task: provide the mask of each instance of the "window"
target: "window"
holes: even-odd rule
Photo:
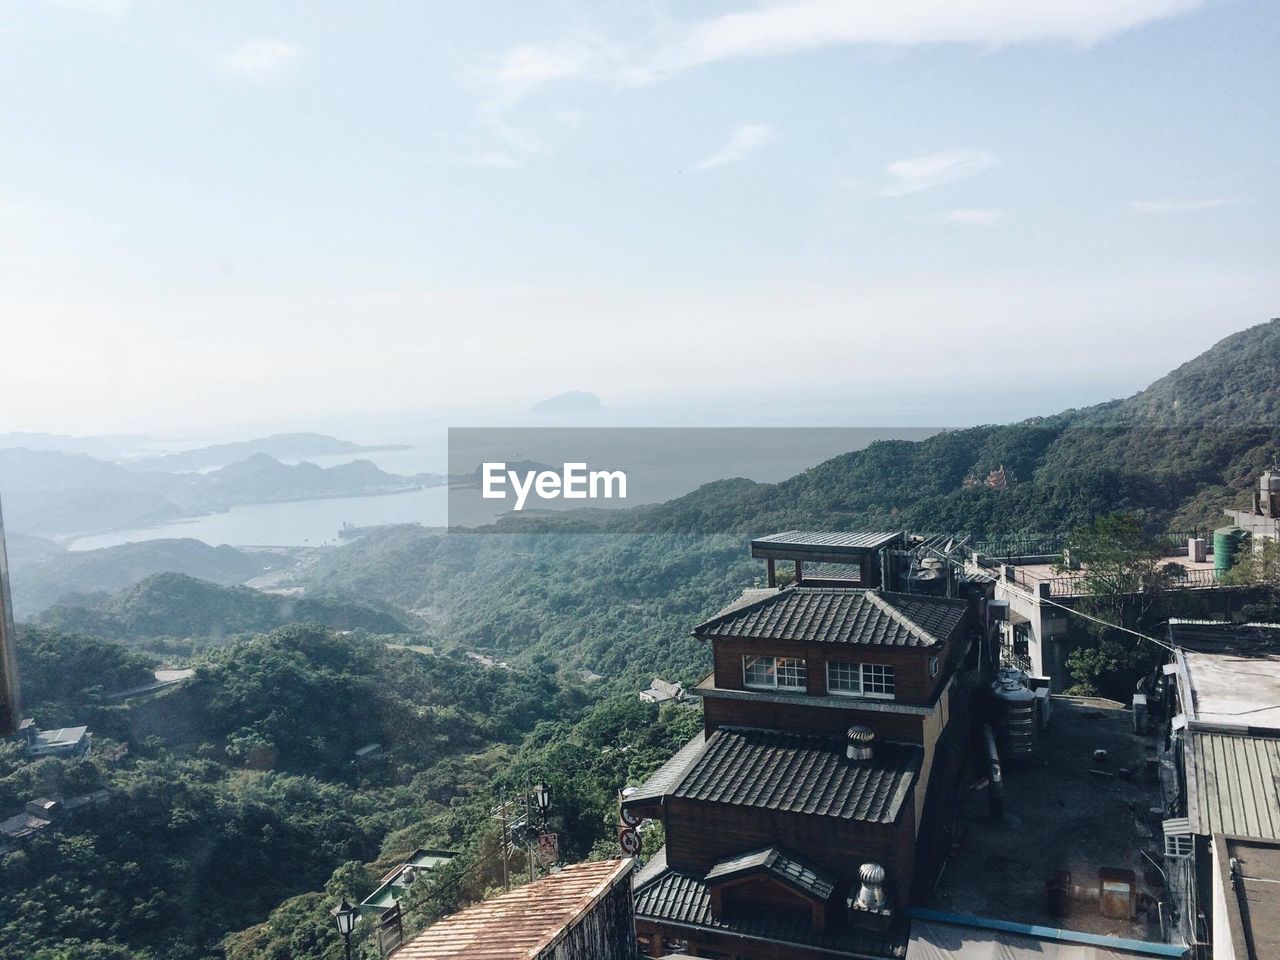
[[[857,664],[842,662],[829,662],[827,663],[828,679],[828,690],[834,692],[857,694],[861,693],[860,671]]]
[[[893,699],[895,690],[894,668],[888,665],[866,664],[832,661],[828,661],[827,666],[828,691],[837,694],[887,699]]]
[[[1166,834],[1164,838],[1165,842],[1165,856],[1173,858],[1190,857],[1193,852],[1193,841],[1190,834]]]
[[[862,664],[862,676],[863,692],[865,696],[892,698],[895,690],[894,667],[885,665]]]
[[[936,656],[932,656],[929,661],[929,674],[930,678],[936,677],[939,671],[939,658]]]
[[[803,659],[767,656],[744,656],[744,682],[747,687],[776,689],[802,690],[806,689],[807,681],[806,663]]]

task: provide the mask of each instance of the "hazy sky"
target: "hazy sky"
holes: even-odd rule
[[[178,0],[0,0],[0,430],[205,432],[411,422],[417,414],[518,409],[565,389],[595,390],[610,404],[636,408],[698,402],[698,409],[795,410],[797,423],[832,397],[859,423],[857,397],[1010,391],[1090,401],[1129,391],[1231,332],[1280,314],[1276,234],[1280,146],[1280,4],[1183,0],[829,0],[706,2],[182,2]]]

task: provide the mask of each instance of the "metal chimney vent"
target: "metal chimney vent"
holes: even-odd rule
[[[846,755],[849,760],[868,760],[873,758],[875,734],[871,728],[863,725],[854,725],[847,730],[847,744]]]
[[[873,912],[880,912],[886,910],[888,905],[887,897],[884,890],[884,883],[886,875],[883,867],[874,863],[866,863],[861,866],[859,873],[861,885],[858,895],[853,905],[854,909]]]

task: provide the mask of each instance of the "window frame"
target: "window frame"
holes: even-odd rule
[[[890,700],[896,699],[896,668],[893,664],[867,663],[856,661],[841,661],[827,660],[826,665],[828,694],[852,698]],[[843,668],[848,667],[856,668],[858,680],[858,690],[842,689],[832,685],[832,666]],[[871,669],[881,671],[879,679],[872,681],[879,686],[889,686],[889,691],[868,689],[868,673]]]
[[[804,693],[808,691],[807,676],[807,660],[802,657],[791,657],[772,654],[742,654],[743,685],[745,689]],[[766,673],[772,682],[753,682],[750,678],[750,670],[758,661],[772,661]],[[799,679],[799,683],[781,681],[785,677]]]

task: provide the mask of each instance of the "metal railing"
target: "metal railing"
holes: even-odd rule
[[[1022,536],[995,538],[974,543],[971,548],[973,552],[995,560],[1007,560],[1032,557],[1056,557],[1061,556],[1070,539],[1068,535],[1028,535]],[[1194,529],[1167,531],[1153,535],[1152,540],[1169,556],[1186,553],[1188,539],[1201,538],[1211,543],[1212,531]]]
[[[1015,566],[1005,568],[1009,571],[1008,579],[1034,594],[1039,592],[1041,584],[1049,584],[1049,597],[1072,597],[1082,595],[1086,574],[1082,572],[1062,574],[1051,577],[1031,577]],[[1218,578],[1213,569],[1189,569],[1177,567],[1149,585],[1156,590],[1212,589],[1227,588],[1239,585]],[[1134,594],[1140,592],[1135,584]]]

